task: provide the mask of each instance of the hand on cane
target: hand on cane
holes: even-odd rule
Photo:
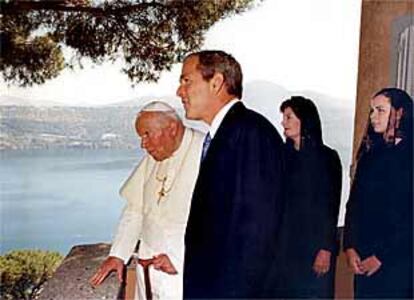
[[[160,254],[153,257],[153,265],[154,269],[173,275],[178,274],[178,273],[174,266],[167,255],[165,254]]]
[[[364,271],[362,270],[361,259],[359,255],[355,249],[354,248],[350,248],[348,249],[347,249],[345,253],[346,253],[348,265],[352,272],[355,274],[361,275],[364,274]]]

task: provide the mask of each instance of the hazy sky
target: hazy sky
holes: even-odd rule
[[[233,54],[243,67],[245,83],[255,80],[266,80],[293,91],[311,90],[353,102],[356,94],[357,67],[361,0],[264,0],[259,6],[245,13],[217,23],[207,34],[205,49],[221,49]],[[120,66],[106,64],[75,71],[64,71],[61,76],[42,85],[31,88],[6,87],[2,82],[0,94],[4,95],[74,104],[104,104],[121,101],[129,100],[143,96],[160,96],[174,94],[177,87],[181,65],[177,65],[171,72],[165,72],[158,84],[142,84],[133,88],[125,75],[120,72]]]

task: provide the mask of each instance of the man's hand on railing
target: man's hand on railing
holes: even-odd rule
[[[95,274],[90,278],[89,283],[94,287],[96,287],[102,283],[105,279],[112,271],[116,271],[119,282],[122,282],[123,280],[124,265],[123,261],[119,258],[110,256],[103,262]]]

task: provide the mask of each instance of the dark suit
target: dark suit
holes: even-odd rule
[[[281,199],[282,159],[282,141],[278,133],[271,123],[259,114],[246,108],[240,101],[229,110],[212,141],[206,156],[202,163],[193,196],[185,239],[184,298],[246,298],[272,295],[266,294],[264,282],[273,282],[268,278],[271,264],[275,253],[275,243],[279,219],[279,207]]]

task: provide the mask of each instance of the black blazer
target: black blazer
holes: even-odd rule
[[[274,281],[269,278],[271,262],[274,258],[276,237],[279,219],[279,206],[282,199],[282,141],[279,134],[270,122],[261,115],[246,108],[240,101],[229,110],[211,143],[206,156],[201,165],[193,196],[185,238],[184,298],[248,298],[262,296],[273,296],[265,292],[267,288],[264,283]]]

